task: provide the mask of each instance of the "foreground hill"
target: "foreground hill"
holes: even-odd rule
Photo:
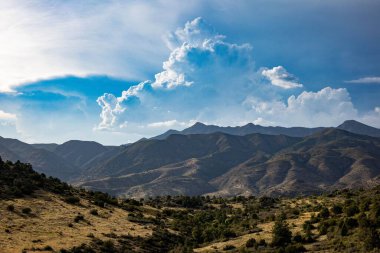
[[[342,190],[318,196],[300,197],[296,198],[244,197],[227,198],[205,197],[168,196],[137,201],[128,199],[120,200],[98,192],[88,192],[74,188],[54,178],[49,178],[33,171],[30,165],[19,163],[4,162],[0,160],[0,231],[0,248],[3,253],[24,252],[98,253],[147,252],[325,252],[379,252],[380,248],[379,228],[380,198],[380,191],[379,187],[364,191]]]
[[[199,195],[206,194],[227,196],[240,195],[287,195],[310,194],[340,188],[372,187],[380,182],[380,139],[335,129],[327,129],[304,138],[256,134],[237,136],[220,133],[196,135],[172,135],[164,140],[144,140],[128,146],[125,151],[98,167],[93,168],[86,173],[94,177],[83,180],[77,184],[86,188],[104,191],[117,195],[137,198],[160,195]]]

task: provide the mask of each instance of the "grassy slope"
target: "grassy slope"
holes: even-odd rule
[[[32,197],[27,197],[18,199],[4,200],[0,200],[0,215],[1,219],[0,228],[0,248],[2,253],[20,252],[24,249],[43,248],[48,245],[57,250],[64,248],[66,249],[86,243],[90,243],[91,239],[88,235],[92,233],[96,237],[102,240],[106,240],[109,238],[104,234],[128,235],[146,237],[152,234],[152,229],[148,226],[144,226],[128,221],[127,218],[129,212],[119,208],[111,206],[106,208],[99,208],[85,199],[81,199],[80,205],[74,205],[66,203],[59,195],[43,191],[39,191]],[[85,220],[77,223],[73,221],[79,213],[83,215]],[[22,209],[26,207],[32,208],[31,214],[23,214]],[[16,209],[11,212],[7,210],[7,205],[13,205]],[[99,215],[93,215],[89,213],[93,209],[98,210]],[[74,227],[69,227],[70,222]],[[2,232],[6,230],[10,232]]]
[[[294,198],[217,198],[195,197],[165,197],[135,201],[130,200],[120,201],[100,193],[87,192],[73,188],[53,178],[48,178],[33,171],[29,165],[0,162],[0,252],[39,252],[48,246],[56,251],[81,246],[87,251],[77,251],[73,250],[65,252],[190,252],[192,247],[197,252],[221,252],[228,245],[233,246],[229,252],[277,252],[278,248],[271,246],[273,222],[282,215],[292,232],[292,244],[297,242],[294,236],[298,234],[301,239],[300,243],[308,250],[314,252],[378,252],[380,248],[379,230],[380,226],[380,187],[369,190],[356,191],[352,190],[342,191],[323,196],[313,196]],[[269,246],[259,246],[257,250],[244,247],[249,238],[254,238],[258,241],[264,239]],[[307,221],[312,223],[311,236],[307,236],[304,225]],[[370,227],[374,236],[370,251],[364,248],[369,245]],[[29,207],[32,211],[26,215],[22,210]],[[328,216],[319,216],[325,208]],[[83,216],[83,220],[74,221],[77,216]],[[328,223],[323,234],[320,228]],[[68,204],[70,198],[76,200],[73,204]],[[95,208],[99,214],[90,214]],[[342,211],[334,211],[338,205]],[[102,198],[106,203],[99,202]],[[347,230],[342,232],[345,225]]]

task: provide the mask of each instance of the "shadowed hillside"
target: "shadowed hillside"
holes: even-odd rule
[[[379,183],[380,169],[380,139],[356,134],[331,128],[303,138],[255,134],[243,136],[236,136],[219,133],[199,135],[172,135],[164,140],[144,140],[127,147],[125,151],[89,173],[95,177],[79,184],[87,188],[106,191],[112,194],[139,198],[148,196],[163,195],[176,195],[183,194],[187,195],[214,194],[226,196],[239,195],[285,195],[308,194],[345,187],[353,188],[360,187],[371,187]]]

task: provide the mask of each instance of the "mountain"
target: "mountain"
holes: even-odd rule
[[[291,137],[283,135],[272,135],[254,134],[243,136],[239,136],[222,133],[186,135],[171,135],[164,140],[147,140],[138,142],[129,146],[121,153],[100,166],[88,172],[92,177],[77,184],[86,188],[108,192],[112,194],[130,197],[143,197],[159,195],[197,195],[206,194],[227,196],[238,195],[288,195],[317,193],[326,190],[349,187],[370,187],[380,182],[380,139],[352,133],[342,130],[330,128],[306,137]]]
[[[376,135],[378,130],[355,121],[347,121],[336,128],[298,128],[264,127],[251,124],[241,127],[227,127],[209,126],[199,123],[180,132],[173,132],[164,139],[159,138],[145,139],[127,145],[117,146],[104,146],[96,142],[72,140],[62,144],[28,144],[14,139],[0,138],[0,156],[5,160],[20,161],[32,164],[36,170],[49,176],[54,176],[76,185],[121,196],[134,197],[143,197],[161,195],[201,195],[205,194],[229,196],[234,195],[282,195],[309,194],[337,188],[368,187],[375,185],[379,182],[380,154],[379,138],[369,136]],[[306,136],[275,135],[276,131],[299,132],[292,135],[303,135],[310,131]],[[245,134],[254,131],[266,131],[268,134],[255,133]],[[192,132],[203,132],[200,134],[192,134]],[[225,133],[226,130],[235,134]],[[353,133],[358,132],[366,135]]]
[[[108,148],[96,142],[90,141],[86,141],[72,140],[59,145],[55,148],[53,152],[66,160],[70,163],[75,166],[80,167],[86,163],[93,159],[98,155],[107,151],[108,151]]]
[[[198,122],[192,126],[181,131],[173,130],[169,130],[162,134],[152,138],[153,139],[158,139],[162,140],[173,134],[181,134],[185,135],[192,134],[208,134],[218,132],[241,136],[254,133],[257,133],[273,135],[279,135],[281,134],[293,137],[305,137],[325,129],[324,127],[309,128],[303,127],[288,127],[272,126],[263,126],[257,125],[250,123],[243,126],[229,127],[223,127],[212,125],[206,125],[202,123]],[[376,137],[380,137],[380,129],[375,128],[353,120],[348,120],[343,123],[336,128],[354,133]]]
[[[0,157],[4,160],[9,160],[14,162],[18,160],[22,162],[32,164],[35,170],[46,175],[56,177],[69,182],[75,181],[82,176],[82,172],[86,170],[87,167],[94,167],[108,158],[114,156],[120,152],[124,148],[113,146],[104,146],[98,143],[90,141],[85,141],[71,140],[60,145],[52,143],[50,144],[28,144],[15,139],[5,138],[0,137]]]
[[[320,127],[315,128],[293,127],[288,128],[284,127],[271,127],[273,126],[266,127],[258,125],[251,123],[243,126],[229,127],[223,127],[212,125],[206,125],[202,123],[198,122],[192,126],[181,131],[173,130],[168,130],[167,132],[152,138],[155,139],[163,139],[167,138],[170,134],[181,134],[185,135],[194,134],[208,134],[218,132],[241,136],[254,133],[258,133],[272,135],[279,135],[281,134],[293,137],[303,137],[314,133],[324,129]]]
[[[31,144],[33,147],[41,149],[44,149],[51,152],[55,152],[54,151],[59,145],[55,143],[38,143],[34,144]]]
[[[78,184],[84,187],[109,192],[116,195],[122,195],[138,197],[143,197],[153,195],[197,195],[216,190],[208,181],[225,173],[234,166],[243,162],[251,157],[255,157],[259,160],[265,158],[286,147],[297,142],[299,138],[280,135],[276,136],[255,134],[244,136],[238,136],[221,133],[185,135],[172,135],[164,140],[147,140],[138,142],[129,146],[121,153],[100,166],[86,172],[93,177]]]
[[[380,129],[372,127],[356,121],[354,120],[347,120],[337,127],[339,129],[345,130],[350,132],[359,134],[371,136],[376,137],[380,137]]]
[[[0,137],[0,156],[5,160],[9,160],[14,161],[19,160],[23,162],[32,164],[36,171],[43,173],[50,176],[58,177],[64,180],[70,180],[77,172],[75,167],[70,164],[63,158],[49,151],[42,149],[37,148],[32,145],[22,142],[16,139],[13,139]]]
[[[380,183],[380,139],[351,133],[346,131],[334,129],[327,129],[321,132],[305,138],[301,141],[281,151],[263,163],[259,164],[253,164],[249,161],[239,165],[220,177],[213,180],[211,184],[215,187],[219,189],[219,194],[226,195],[245,195],[249,194],[270,195],[287,195],[308,194],[326,191],[336,189],[362,187],[367,188]]]

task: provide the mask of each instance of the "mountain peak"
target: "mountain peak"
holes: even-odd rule
[[[358,134],[367,135],[376,137],[380,137],[380,129],[373,127],[367,125],[357,121],[353,120],[346,120],[340,125],[336,128],[339,129],[344,130]]]
[[[201,122],[196,122],[195,124],[190,127],[203,127],[207,125]]]
[[[342,124],[338,126],[338,128],[342,126],[350,126],[355,125],[368,126],[364,124],[355,120],[347,120],[342,123]]]

